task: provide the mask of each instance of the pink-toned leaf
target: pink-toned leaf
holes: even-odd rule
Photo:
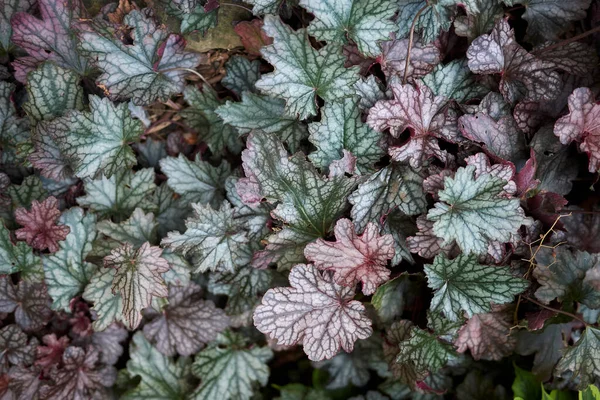
[[[15,312],[15,321],[23,330],[32,331],[39,329],[48,322],[52,314],[50,307],[51,301],[47,293],[45,285],[38,283],[31,283],[27,281],[21,281],[18,285],[14,285],[9,277],[3,276],[0,279],[0,312],[9,313]]]
[[[388,41],[381,43],[382,53],[377,60],[388,78],[393,75],[400,77],[404,76],[409,43],[409,39],[402,39]],[[435,66],[441,62],[441,54],[439,49],[433,44],[422,44],[417,42],[412,45],[407,76],[413,79],[424,76],[433,70]]]
[[[590,172],[596,172],[600,167],[600,104],[595,104],[593,95],[590,89],[586,88],[578,88],[573,91],[568,101],[570,114],[560,118],[556,123],[554,127],[554,133],[564,145],[574,141],[579,143],[579,148],[588,154],[589,158],[589,163],[588,168]]]
[[[392,259],[395,253],[393,236],[389,235],[379,235],[379,229],[375,223],[368,223],[362,235],[357,235],[351,220],[343,218],[336,223],[334,230],[336,242],[328,242],[321,239],[307,245],[304,251],[305,257],[319,269],[333,272],[333,279],[337,284],[353,288],[357,282],[362,282],[362,292],[368,296],[374,293],[377,287],[388,280],[391,272],[387,267],[388,261]]]
[[[12,41],[28,52],[30,56],[16,59],[13,63],[15,70],[15,77],[25,83],[27,73],[35,68],[37,64],[46,60],[52,60],[62,67],[69,68],[83,75],[87,69],[87,61],[77,53],[77,42],[71,28],[72,23],[85,16],[85,10],[80,0],[38,0],[41,19],[23,12],[16,13],[11,20],[13,30]]]
[[[532,148],[530,151],[530,158],[526,162],[519,172],[515,175],[513,179],[516,185],[517,190],[516,193],[520,196],[524,195],[531,190],[535,188],[540,184],[539,180],[535,178],[537,171],[537,162],[534,149]]]
[[[440,149],[437,139],[442,138],[452,142],[458,137],[455,115],[448,112],[446,105],[447,100],[443,97],[434,95],[428,87],[420,85],[409,85],[394,84],[391,86],[395,99],[378,101],[369,113],[367,123],[376,130],[381,131],[389,129],[392,136],[397,137],[408,127],[411,135],[408,142],[399,147],[390,147],[390,154],[395,161],[408,161],[412,167],[419,168],[428,158],[435,157],[445,162],[448,158],[447,152]]]
[[[262,29],[263,21],[257,18],[250,21],[242,21],[233,28],[240,38],[243,46],[249,54],[260,56],[260,48],[269,45],[273,43],[273,39],[267,35]]]
[[[144,326],[143,332],[148,340],[155,343],[158,350],[169,357],[178,354],[184,356],[190,356],[198,352],[204,344],[213,341],[229,324],[229,319],[223,310],[215,307],[214,302],[202,299],[202,289],[194,283],[186,287],[180,287],[172,286],[169,290],[168,304],[164,309],[161,316]]]
[[[100,398],[109,397],[106,388],[110,387],[115,383],[117,375],[116,369],[111,366],[104,366],[99,361],[100,354],[94,347],[90,346],[87,351],[79,347],[70,346],[63,352],[63,367],[59,369],[53,369],[50,373],[50,377],[55,384],[47,384],[41,388],[41,398],[51,400],[69,399],[76,400],[88,400],[94,398]]]
[[[455,342],[458,352],[464,353],[468,349],[475,360],[499,360],[511,354],[515,346],[516,342],[515,337],[510,335],[511,324],[506,313],[500,312],[490,312],[492,313],[477,314],[470,318],[464,326],[459,330],[457,339]]]
[[[560,75],[554,71],[555,64],[541,60],[529,53],[516,42],[513,32],[506,19],[500,19],[490,34],[480,36],[472,42],[467,52],[468,64],[472,72],[479,74],[501,74],[500,89],[506,100],[511,103],[524,98],[536,100],[553,99],[559,95],[562,84]]]
[[[69,339],[66,335],[59,338],[58,339],[54,333],[43,336],[42,340],[44,345],[37,346],[37,359],[35,363],[36,365],[48,370],[53,366],[57,365],[61,362],[63,354],[69,343]]]
[[[484,174],[488,174],[506,181],[507,183],[503,188],[503,194],[509,197],[515,194],[517,189],[517,184],[513,181],[515,174],[515,167],[511,163],[505,164],[496,164],[492,166],[488,157],[483,153],[478,153],[468,157],[465,160],[466,164],[475,166],[475,179]]]
[[[365,308],[360,302],[353,300],[354,289],[338,286],[328,277],[323,275],[312,265],[299,264],[292,269],[289,276],[291,287],[270,289],[264,296],[261,303],[254,312],[254,321],[256,328],[276,341],[280,345],[291,345],[302,343],[309,360],[318,361],[332,358],[341,348],[347,352],[353,351],[355,340],[368,338],[373,332],[370,321],[365,314]]]
[[[342,176],[346,174],[353,175],[356,169],[357,157],[355,156],[349,151],[345,149],[342,149],[343,156],[341,159],[332,161],[329,167],[329,177]]]
[[[65,225],[58,225],[57,221],[61,214],[58,208],[58,201],[55,197],[50,196],[41,203],[33,199],[30,212],[24,208],[17,209],[14,214],[16,221],[24,227],[19,229],[15,232],[17,239],[24,240],[31,246],[36,249],[41,250],[48,249],[52,254],[60,249],[58,242],[65,240],[71,229]]]

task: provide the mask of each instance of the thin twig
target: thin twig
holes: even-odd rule
[[[408,71],[413,43],[414,37],[414,32],[417,21],[421,13],[427,9],[428,5],[427,4],[418,10],[413,21],[411,25],[409,37],[408,49],[405,62],[405,67],[403,79],[403,85],[406,84],[407,79],[408,75]]]
[[[541,307],[549,310],[572,318],[581,322],[586,326],[590,325],[581,318],[576,315],[569,312],[568,312],[545,305],[544,304],[526,296],[522,296],[524,299],[537,305]]]
[[[219,5],[220,6],[230,6],[240,8],[245,10],[251,13],[252,13],[252,10],[244,6],[236,4],[220,2]]]
[[[579,40],[597,32],[600,32],[600,26],[591,29],[587,31],[573,37],[564,40],[544,48],[540,49],[531,53],[535,55],[539,55],[543,53],[557,48],[562,47],[572,42]]]

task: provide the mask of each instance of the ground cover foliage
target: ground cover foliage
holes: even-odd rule
[[[600,121],[599,87],[600,2],[593,0],[255,0],[244,3],[209,0],[122,1],[95,7],[72,0],[0,0],[0,394],[3,399],[402,399],[599,399],[600,363],[600,213],[597,180],[600,167]],[[222,30],[233,30],[240,45],[195,53],[188,44],[222,36]],[[227,9],[242,12],[234,23],[224,22]]]

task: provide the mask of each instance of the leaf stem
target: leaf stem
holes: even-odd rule
[[[251,13],[252,13],[252,10],[244,6],[236,4],[229,3],[219,2],[219,6],[228,6],[240,8]]]
[[[211,85],[202,74],[201,74],[195,70],[190,68],[183,68],[175,67],[177,68],[172,68],[160,71],[162,72],[181,71],[186,71],[192,73],[197,76],[205,83],[210,87],[211,87]]]
[[[574,314],[558,309],[545,305],[544,304],[526,296],[522,295],[522,298],[537,305],[541,307],[560,314],[570,317],[583,323],[586,327],[590,325],[581,318]]]
[[[416,23],[422,12],[426,10],[429,4],[427,4],[418,10],[412,22],[410,30],[408,47],[407,52],[405,63],[405,67],[402,84],[405,85],[407,80],[408,74],[408,69],[410,62],[411,53],[414,39],[414,32]]]
[[[543,53],[566,45],[572,42],[579,40],[597,32],[600,32],[600,26],[591,29],[587,31],[575,36],[556,43],[547,47],[541,49],[537,51],[533,51],[532,54],[539,55]]]

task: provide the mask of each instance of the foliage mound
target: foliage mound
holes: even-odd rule
[[[99,5],[73,0],[0,0],[0,396],[4,399],[188,399],[192,400],[307,399],[600,399],[600,207],[597,193],[600,164],[600,67],[600,1],[594,0],[251,0],[248,4],[211,0],[152,0],[139,5],[130,0]],[[191,49],[233,35],[235,42],[200,53]]]

